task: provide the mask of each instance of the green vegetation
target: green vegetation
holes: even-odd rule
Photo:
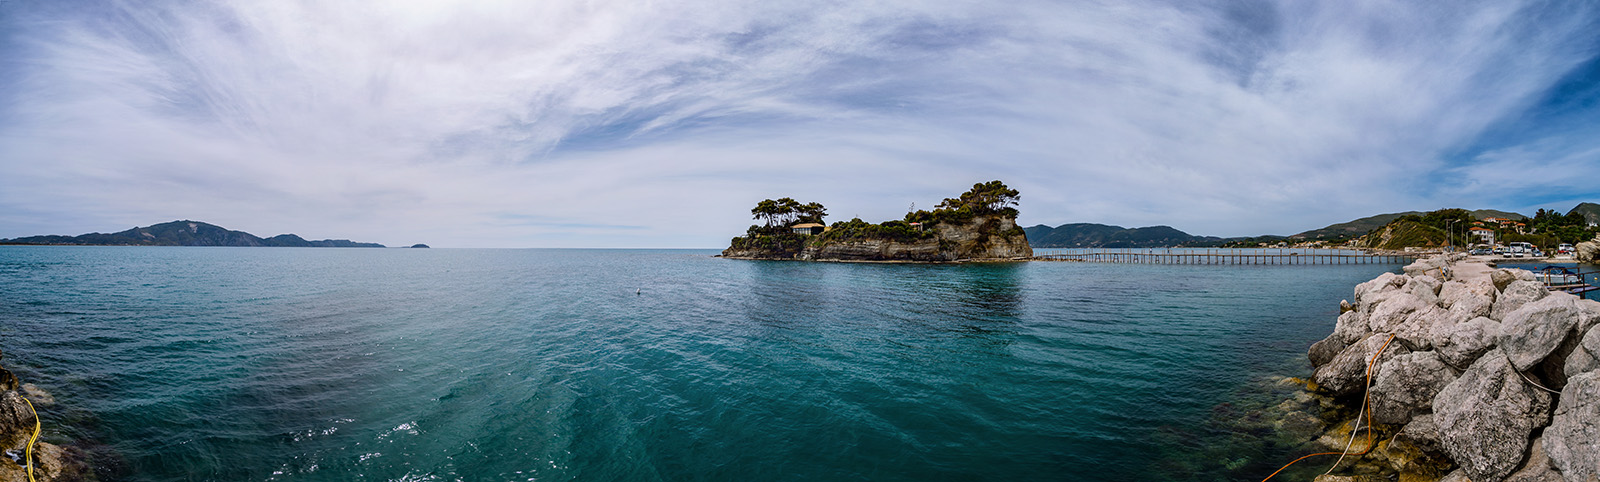
[[[810,235],[793,233],[790,226],[797,223],[821,223],[826,215],[826,208],[819,203],[801,203],[791,198],[785,197],[776,200],[768,199],[760,201],[751,211],[754,219],[764,221],[764,225],[753,225],[748,228],[745,236],[732,238],[730,245],[732,249],[753,250],[760,250],[787,254],[791,256],[804,248]]]
[[[933,238],[935,234],[932,230],[924,229],[919,229],[905,221],[895,220],[877,224],[868,223],[857,218],[847,221],[834,223],[828,231],[817,237],[813,244],[820,245],[827,242],[866,239],[882,239],[900,242],[914,242],[920,240]]]
[[[1539,209],[1534,217],[1529,221],[1524,233],[1518,233],[1514,230],[1491,226],[1497,230],[1497,239],[1503,242],[1527,242],[1547,250],[1563,243],[1575,244],[1593,239],[1600,229],[1590,228],[1586,214],[1575,208],[1564,216],[1556,211]]]
[[[984,183],[973,184],[972,189],[955,198],[945,198],[933,211],[919,210],[907,214],[904,219],[904,223],[921,223],[924,230],[939,223],[964,223],[979,215],[996,215],[1003,217],[1016,218],[1019,213],[1013,206],[1020,200],[1020,194],[1017,190],[1008,188],[1003,182],[997,180]]]
[[[760,202],[750,211],[757,220],[765,220],[766,227],[786,227],[796,223],[821,223],[826,214],[825,206],[815,202],[803,204],[791,198],[786,197],[775,200],[768,199]]]
[[[858,240],[882,240],[907,243],[938,238],[936,226],[942,223],[965,224],[980,216],[1015,218],[1019,214],[1015,206],[1020,198],[1020,193],[998,180],[977,184],[957,197],[944,199],[932,211],[918,210],[907,214],[904,219],[875,224],[866,222],[858,218],[834,223],[824,232],[816,236],[792,232],[791,226],[798,223],[821,223],[826,214],[826,208],[818,203],[802,203],[791,198],[761,200],[751,211],[753,218],[763,223],[750,226],[744,236],[735,237],[730,240],[730,249],[761,251],[777,256],[793,256],[809,246],[819,247],[831,242]],[[1022,228],[1014,227],[998,233],[998,221],[978,228],[981,232],[980,243],[990,235],[1021,236],[1026,234]]]

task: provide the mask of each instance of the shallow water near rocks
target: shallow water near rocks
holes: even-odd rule
[[[5,366],[54,395],[56,403],[42,410],[48,441],[82,444],[109,480],[1257,480],[1293,457],[1261,431],[1231,429],[1232,421],[1286,396],[1267,388],[1279,377],[1308,375],[1304,348],[1331,332],[1339,305],[1355,285],[1399,266],[1159,266],[1050,262],[962,265],[888,265],[724,260],[693,250],[476,250],[51,247],[0,247],[0,342]]]

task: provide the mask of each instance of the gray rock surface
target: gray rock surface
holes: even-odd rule
[[[1435,480],[1450,470],[1454,465],[1440,445],[1438,429],[1429,414],[1418,415],[1383,446],[1381,457],[1387,460],[1391,467],[1401,473],[1401,480]]]
[[[1579,262],[1586,263],[1593,263],[1600,259],[1600,243],[1593,241],[1579,242],[1575,247],[1576,249],[1576,257]]]
[[[1425,309],[1431,306],[1410,293],[1401,293],[1386,297],[1375,306],[1367,318],[1368,330],[1372,332],[1395,333],[1416,311]]]
[[[1550,292],[1541,284],[1533,281],[1517,280],[1509,284],[1496,299],[1490,317],[1502,321],[1512,312],[1526,304],[1546,297]]]
[[[1350,311],[1342,314],[1337,318],[1334,335],[1342,346],[1357,342],[1370,334],[1365,315],[1359,311]]]
[[[1384,273],[1371,280],[1358,284],[1354,290],[1355,308],[1360,309],[1366,308],[1369,312],[1371,307],[1377,301],[1374,297],[1380,294],[1397,291],[1410,281],[1409,277],[1392,273]]]
[[[1592,371],[1571,377],[1561,393],[1561,403],[1556,409],[1550,425],[1543,433],[1543,448],[1553,464],[1569,482],[1589,481],[1593,478],[1600,478],[1600,372]]]
[[[1448,264],[1447,260],[1441,256],[1429,256],[1431,257],[1421,258],[1402,268],[1405,274],[1414,278],[1425,277],[1443,277],[1443,270]]]
[[[1481,355],[1494,347],[1500,333],[1501,323],[1486,317],[1478,317],[1465,322],[1447,326],[1435,326],[1433,334],[1433,346],[1443,362],[1449,365],[1463,369],[1469,366]]]
[[[1338,395],[1346,395],[1359,392],[1366,386],[1369,361],[1389,339],[1390,335],[1383,333],[1374,333],[1361,341],[1347,347],[1329,362],[1316,370],[1313,376],[1313,381],[1326,390]],[[1383,364],[1397,355],[1401,355],[1411,352],[1404,345],[1391,342],[1379,357],[1372,369],[1372,376],[1374,380],[1381,374]]]
[[[1510,270],[1504,269],[1496,269],[1490,272],[1490,281],[1497,291],[1504,291],[1510,283],[1518,279],[1516,275]]]
[[[1398,355],[1385,362],[1375,378],[1371,392],[1382,396],[1373,396],[1372,409],[1373,422],[1381,424],[1406,424],[1412,420],[1413,416],[1431,411],[1434,398],[1440,391],[1457,377],[1458,373],[1442,362],[1437,354],[1431,351],[1425,351]]]
[[[1315,343],[1308,349],[1308,358],[1312,364],[1313,368],[1320,367],[1328,363],[1340,352],[1348,346],[1344,343],[1340,341],[1338,333],[1331,334],[1322,340]]]
[[[1582,338],[1578,345],[1566,359],[1564,366],[1564,373],[1569,379],[1580,374],[1600,369],[1600,328],[1590,328]]]
[[[1496,345],[1504,351],[1515,368],[1520,371],[1529,370],[1559,348],[1574,331],[1579,319],[1579,311],[1574,296],[1563,293],[1557,293],[1528,303],[1507,314],[1501,324],[1501,333]],[[1513,288],[1522,282],[1513,283]]]
[[[1543,449],[1541,439],[1535,439],[1531,444],[1529,456],[1520,468],[1505,479],[1505,482],[1566,482],[1561,475],[1555,471],[1549,459]]]
[[[1467,281],[1451,281],[1444,284],[1441,289],[1439,296],[1439,305],[1456,313],[1464,314],[1468,319],[1481,316],[1486,317],[1491,315],[1494,301],[1496,297],[1497,291],[1492,283],[1486,279],[1480,278]]]
[[[1498,481],[1510,474],[1519,466],[1529,445],[1529,437],[1533,430],[1544,425],[1550,414],[1550,395],[1526,384],[1513,369],[1504,352],[1497,348],[1484,354],[1465,372],[1441,391],[1433,402],[1433,420],[1439,428],[1441,444],[1452,460],[1474,481]]]

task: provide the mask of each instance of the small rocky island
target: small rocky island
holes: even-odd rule
[[[1030,258],[1033,253],[1023,229],[1016,225],[1018,192],[999,181],[974,184],[972,189],[956,198],[947,198],[931,211],[919,210],[908,213],[904,219],[872,224],[858,218],[825,225],[826,209],[819,203],[801,203],[790,198],[761,201],[750,213],[764,224],[750,226],[745,235],[734,238],[721,256],[729,258],[828,261],[904,262],[946,262],[1014,260]]]

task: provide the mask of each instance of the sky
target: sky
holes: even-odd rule
[[[583,1],[148,1],[0,0],[0,237],[116,231],[179,219],[199,220],[263,236],[283,234],[441,247],[723,247],[753,222],[748,210],[764,198],[791,197],[828,206],[828,221],[896,219],[991,179],[1021,191],[1019,224],[1169,225],[1196,235],[1291,234],[1378,213],[1458,207],[1524,212],[1600,201],[1600,12],[1597,2],[1177,1]]]

